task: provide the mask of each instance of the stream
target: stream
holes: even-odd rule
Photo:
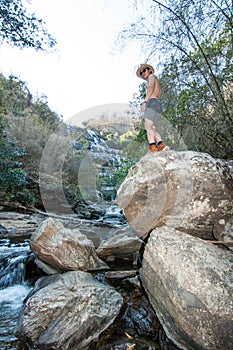
[[[31,269],[31,265],[26,267],[26,262],[31,253],[29,243],[30,234],[45,217],[38,214],[23,217],[17,217],[17,213],[8,213],[0,212],[0,306],[1,310],[0,317],[0,350],[23,350],[29,348],[20,343],[14,334],[16,325],[19,318],[24,299],[28,294],[32,287],[36,277],[32,278],[33,271],[30,271],[30,277],[28,277],[27,269]],[[137,332],[133,335],[137,338],[136,346],[131,349],[152,350],[156,349],[171,350],[179,349],[168,340],[157,318],[141,288],[133,286],[121,280],[112,282],[115,288],[122,292],[126,301],[121,314],[114,323],[100,338],[98,344],[91,344],[89,350],[110,350],[114,349],[121,350],[128,350],[130,345],[126,345],[123,335],[127,333]],[[103,182],[103,192],[102,196],[108,200],[101,203],[92,203],[92,209],[95,208],[104,214],[98,218],[88,220],[80,220],[84,226],[84,229],[91,227],[95,233],[94,240],[98,240],[105,239],[111,236],[114,232],[113,228],[124,227],[127,223],[119,207],[113,204],[115,189],[110,186],[106,186]],[[118,166],[119,156],[118,151],[110,149],[102,139],[92,131],[89,131],[90,150],[93,155],[93,160],[98,159],[98,164],[101,157],[102,166],[99,173],[99,177],[107,177],[111,178],[111,170],[114,166]],[[114,271],[133,268],[133,262],[129,261],[123,262],[114,262],[120,265],[111,267]],[[25,230],[18,225],[22,225],[22,220],[31,225],[31,231],[27,229],[26,235],[14,235],[14,230]],[[7,228],[10,235],[3,234],[4,228],[9,220],[12,224],[9,232],[10,223]],[[95,276],[100,280],[106,278],[100,273]],[[69,221],[72,229],[72,220],[64,217],[64,223]]]
[[[29,252],[30,252],[29,243],[25,241],[14,243],[7,239],[2,239],[0,242],[0,294],[0,307],[1,311],[0,316],[0,322],[1,326],[0,331],[0,350],[13,349],[17,349],[18,341],[14,334],[15,326],[19,316],[23,301],[29,292],[31,288],[25,278],[25,266],[24,262]]]

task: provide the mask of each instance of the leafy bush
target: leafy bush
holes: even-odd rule
[[[0,116],[0,181],[1,187],[7,189],[5,190],[11,191],[16,188],[26,184],[26,173],[22,168],[22,164],[20,158],[25,155],[25,149],[19,148],[17,142],[10,140],[3,128],[2,118]]]
[[[33,206],[35,204],[36,200],[34,194],[26,188],[24,188],[21,190],[16,192],[12,199],[15,201],[22,203],[24,205],[29,205]]]

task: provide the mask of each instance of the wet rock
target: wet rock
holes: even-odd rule
[[[73,270],[83,270],[88,271],[102,269],[108,269],[108,266],[97,256],[93,242],[87,239],[78,229],[72,230],[65,228],[61,222],[55,219],[49,218],[42,222],[41,224],[31,237],[30,244],[32,250],[38,258],[55,269],[64,271]]]
[[[219,221],[232,214],[233,206],[232,170],[227,161],[218,160],[213,158],[207,154],[189,151],[181,152],[170,151],[168,152],[160,152],[146,155],[135,165],[130,170],[126,178],[119,189],[117,195],[117,204],[122,208],[130,226],[141,237],[146,238],[148,234],[153,228],[161,226],[165,224],[178,229],[184,232],[206,239],[213,239],[213,227]]]
[[[120,280],[111,281],[117,289],[119,287],[124,298],[124,303],[122,307],[121,312],[110,327],[100,335],[99,339],[91,344],[88,350],[93,350],[125,349],[129,350],[131,345],[131,349],[147,350],[160,349],[159,344],[159,331],[161,327],[155,313],[148,300],[144,294],[137,276],[132,278],[127,278],[122,281]],[[169,350],[178,348],[169,346],[170,341],[165,349]]]
[[[74,271],[48,277],[44,277],[38,280],[33,290],[29,295],[25,303],[17,329],[18,336],[28,344],[38,349],[77,350],[86,349],[89,343],[108,327],[114,320],[118,314],[122,305],[122,299],[121,295],[109,286],[99,282],[88,273],[80,271]]]
[[[8,231],[4,226],[0,224],[0,238],[4,238],[8,236]]]
[[[0,226],[4,227],[6,231],[5,231],[4,235],[6,235],[10,238],[30,237],[31,233],[35,231],[35,229],[38,227],[39,217],[34,216],[36,215],[18,213],[16,212],[0,212]]]
[[[142,267],[140,274],[142,282],[152,305],[158,316],[169,338],[182,349],[194,350],[199,349],[207,349],[216,350],[233,348],[233,337],[232,333],[233,325],[233,310],[232,297],[233,293],[232,252],[224,249],[220,249],[214,245],[205,242],[200,239],[190,236],[172,228],[163,226],[152,231],[145,249]]]

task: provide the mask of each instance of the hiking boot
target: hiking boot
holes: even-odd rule
[[[158,152],[158,150],[155,144],[153,144],[149,146],[149,152]]]
[[[160,143],[158,147],[158,151],[162,151],[169,150],[169,147],[164,144],[165,143]]]

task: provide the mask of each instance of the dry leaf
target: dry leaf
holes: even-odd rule
[[[133,344],[126,350],[132,350],[136,345],[137,344]]]
[[[133,337],[127,333],[125,332],[126,337],[130,340],[133,340]]]

